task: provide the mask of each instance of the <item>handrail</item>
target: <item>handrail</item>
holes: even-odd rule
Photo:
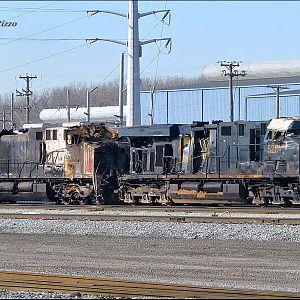
[[[29,178],[31,178],[32,174],[33,171],[38,167],[39,163],[39,162],[28,161],[26,160],[22,162],[11,161],[10,159],[0,159],[0,165],[6,165],[6,170],[7,178],[10,178],[10,166],[15,166],[13,165],[21,166],[21,168],[17,171],[16,171],[18,178],[21,178],[21,175],[24,169],[25,165],[30,165]],[[32,166],[33,164],[33,168]]]

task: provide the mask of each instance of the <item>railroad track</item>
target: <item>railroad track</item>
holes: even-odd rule
[[[124,211],[151,211],[174,212],[185,212],[189,213],[194,212],[205,212],[216,211],[221,213],[228,211],[234,212],[262,214],[267,213],[276,214],[280,213],[291,214],[300,213],[300,206],[296,207],[288,208],[276,206],[271,207],[255,206],[198,206],[186,205],[188,206],[159,206],[139,205],[135,206],[127,205],[88,205],[84,206],[76,205],[68,205],[66,206],[62,205],[42,203],[34,204],[24,204],[20,203],[14,204],[10,204],[0,203],[0,209],[35,209],[42,208],[40,209],[61,210],[67,210],[65,211],[73,210],[102,211],[110,210],[111,211],[123,210]]]
[[[300,299],[300,293],[257,290],[248,290],[232,288],[223,288],[203,286],[198,286],[178,284],[155,283],[131,281],[102,279],[94,278],[89,278],[78,276],[65,276],[55,275],[37,274],[25,272],[12,272],[2,271],[0,274],[0,289],[14,291],[36,291],[62,293],[68,293],[79,292],[84,295],[106,296],[117,297],[149,297],[162,298],[166,297],[171,298],[207,298],[211,299],[216,298],[241,298],[264,299]]]
[[[276,218],[244,217],[234,217],[223,215],[217,215],[209,217],[189,216],[161,216],[139,215],[101,215],[71,214],[49,214],[45,213],[41,214],[31,214],[33,213],[28,214],[24,213],[20,214],[16,213],[0,213],[0,219],[32,219],[55,220],[77,220],[81,221],[85,220],[92,221],[147,221],[170,222],[177,222],[188,223],[192,222],[197,223],[231,223],[235,224],[242,223],[262,224],[287,225],[300,225],[300,218]]]

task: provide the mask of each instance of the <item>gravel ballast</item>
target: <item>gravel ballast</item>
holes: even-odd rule
[[[29,215],[47,214],[52,215],[52,214],[61,215],[83,215],[116,216],[159,216],[178,217],[208,217],[217,216],[221,218],[223,217],[242,218],[261,218],[265,219],[272,218],[277,218],[281,219],[290,218],[300,218],[300,213],[289,213],[287,214],[283,212],[269,213],[255,213],[255,208],[253,213],[245,213],[230,211],[230,208],[223,212],[219,212],[216,208],[215,212],[212,208],[211,212],[207,212],[201,211],[202,212],[192,211],[187,212],[181,211],[164,211],[130,210],[125,210],[121,208],[117,210],[111,210],[107,209],[103,210],[95,208],[87,208],[83,209],[77,208],[69,209],[65,209],[58,206],[54,208],[50,209],[46,209],[41,207],[33,208],[18,208],[14,207],[8,208],[0,208],[0,214],[7,214],[9,213]]]
[[[0,270],[67,275],[80,275],[90,277],[172,283],[251,289],[299,292],[300,262],[300,225],[241,224],[194,223],[123,221],[54,220],[32,219],[0,219]],[[43,294],[33,295],[19,293],[20,298],[43,299],[48,298]],[[0,298],[15,299],[8,293],[0,294]],[[57,297],[69,297],[67,294]]]
[[[194,238],[237,240],[274,241],[300,242],[300,225],[283,225],[261,224],[229,224],[207,223],[186,223],[162,222],[120,221],[85,221],[69,220],[15,219],[0,219],[0,233],[18,233],[25,234],[29,233],[42,234],[83,235],[125,236],[135,237],[145,237],[150,236],[164,238],[164,237],[189,239]]]
[[[103,297],[97,297],[72,293],[70,294],[47,293],[45,292],[31,292],[21,291],[15,292],[4,290],[0,290],[0,299],[111,299],[113,298]]]

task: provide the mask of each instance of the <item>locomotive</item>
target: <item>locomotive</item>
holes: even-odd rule
[[[130,204],[139,203],[182,204],[277,204],[288,206],[300,203],[299,166],[300,118],[278,118],[269,122],[247,121],[226,122],[214,121],[210,124],[206,122],[195,122],[190,125],[160,125],[126,128],[120,129],[119,135],[127,138],[130,148],[130,162],[129,173],[121,175],[118,192],[121,201]]]
[[[58,127],[48,124],[25,124],[22,130],[15,132],[11,130],[3,130],[0,134],[0,201],[13,202],[20,200],[38,200],[46,198],[57,203],[86,205],[106,203],[131,204],[159,204],[163,205],[180,204],[254,204],[261,205],[278,204],[288,206],[300,203],[299,167],[300,117],[274,119],[270,121],[198,122],[191,124],[173,124],[112,128],[107,127],[103,124],[77,123],[64,123]]]
[[[48,200],[66,204],[96,204],[115,201],[113,189],[116,185],[117,175],[125,170],[128,159],[126,155],[126,147],[122,147],[122,143],[116,143],[117,133],[113,128],[108,128],[101,124],[92,124],[86,125],[82,123],[65,123],[58,127],[48,124],[25,124],[21,130],[17,132],[10,130],[3,130],[0,134],[0,201],[13,203],[20,200]]]

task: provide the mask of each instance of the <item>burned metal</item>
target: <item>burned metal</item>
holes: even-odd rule
[[[300,118],[279,118],[270,122],[246,121],[227,122],[217,121],[210,124],[203,122],[195,122],[190,125],[161,125],[127,128],[120,129],[119,135],[127,137],[130,144],[130,173],[121,175],[119,193],[121,201],[128,203],[142,203],[179,204],[183,203],[214,204],[278,204],[288,206],[300,203],[299,166]]]
[[[0,134],[0,201],[16,202],[21,199],[40,199],[44,197],[59,203],[72,204],[126,203],[161,204],[278,204],[288,206],[300,203],[299,166],[300,118],[281,118],[267,121],[206,122],[197,122],[187,125],[180,124],[143,126],[113,129],[100,124],[76,124],[66,123],[56,127],[45,124],[33,124],[17,132],[4,130]]]
[[[115,201],[113,190],[117,181],[117,176],[125,167],[124,158],[122,144],[116,142],[118,134],[116,130],[106,127],[102,124],[87,126],[81,123],[74,127],[67,124],[56,127],[44,125],[34,126],[16,133],[4,132],[1,137],[0,146],[0,201],[15,202],[19,200],[30,200],[47,198],[60,203],[70,204],[74,203],[85,204],[101,203],[105,201],[110,203]]]

